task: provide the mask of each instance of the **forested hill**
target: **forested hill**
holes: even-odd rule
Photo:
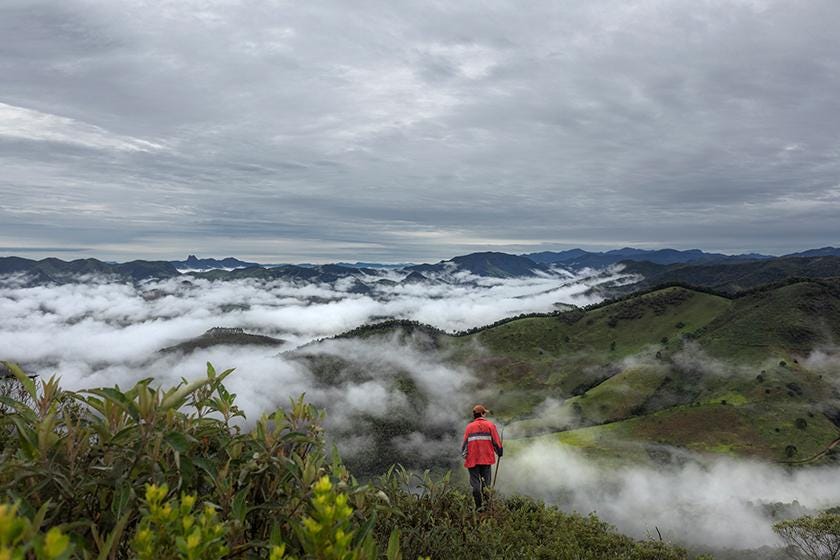
[[[700,287],[704,287],[731,294],[769,284],[797,278],[828,278],[840,276],[840,256],[826,255],[827,256],[787,257],[744,262],[723,262],[708,264],[689,264],[659,265],[647,262],[627,261],[620,262],[625,272],[637,274],[645,279],[624,288],[625,291],[632,291],[670,283],[680,283]]]

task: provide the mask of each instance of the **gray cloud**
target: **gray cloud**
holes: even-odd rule
[[[779,252],[838,242],[834,221],[840,201],[840,100],[840,40],[835,32],[840,6],[829,0],[800,5],[778,0],[741,0],[628,2],[608,0],[571,5],[511,2],[401,3],[181,2],[39,2],[11,0],[0,6],[0,148],[0,245],[14,247],[83,246],[106,258],[182,257],[185,252],[226,253],[267,260],[336,260],[350,254],[367,260],[427,260],[478,249],[524,250],[537,247],[640,245]]]

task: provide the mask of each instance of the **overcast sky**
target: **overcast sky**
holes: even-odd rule
[[[840,242],[840,3],[836,0],[588,0],[551,2],[261,1],[0,0],[0,254],[120,259],[234,255],[268,262],[341,260],[424,261],[480,250],[526,251],[563,248],[666,247],[781,253]]]

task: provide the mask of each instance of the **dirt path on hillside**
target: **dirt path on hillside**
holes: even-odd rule
[[[804,464],[808,464],[814,462],[823,457],[831,450],[840,444],[840,435],[838,437],[826,446],[826,448],[811,457],[805,459],[794,461],[782,461],[782,464],[799,465]]]

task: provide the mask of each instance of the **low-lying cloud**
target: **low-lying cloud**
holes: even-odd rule
[[[765,506],[798,502],[802,508],[816,510],[836,506],[840,501],[840,487],[836,484],[840,471],[837,467],[790,469],[754,461],[727,459],[688,460],[665,467],[638,466],[634,467],[608,468],[586,459],[567,446],[543,442],[533,444],[505,460],[508,464],[500,470],[499,487],[505,491],[523,493],[542,498],[565,509],[584,513],[595,512],[623,532],[642,538],[656,536],[657,528],[666,539],[701,547],[743,549],[781,544],[771,529],[773,521]]]
[[[241,327],[250,332],[277,337],[287,341],[286,350],[318,338],[331,336],[371,321],[387,318],[413,319],[446,330],[460,330],[482,325],[514,314],[552,310],[557,302],[581,304],[596,302],[599,297],[584,295],[592,283],[552,277],[502,280],[476,278],[474,282],[382,285],[369,294],[352,293],[346,283],[318,284],[252,280],[224,282],[182,278],[134,285],[121,283],[90,281],[63,285],[24,287],[12,277],[0,285],[0,355],[2,359],[55,366],[68,362],[81,362],[101,370],[101,365],[133,365],[146,361],[155,351],[197,336],[214,326]]]

